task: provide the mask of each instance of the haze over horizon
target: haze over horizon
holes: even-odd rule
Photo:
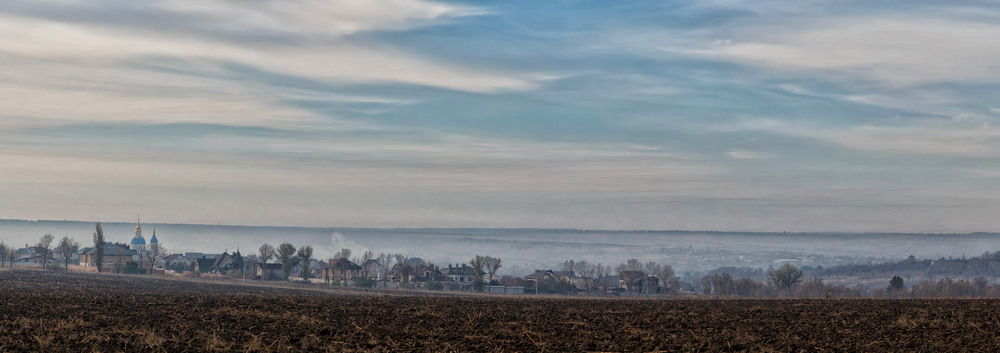
[[[8,0],[0,3],[0,187],[0,218],[128,221],[137,213],[154,223],[383,228],[432,227],[702,230],[820,232],[964,233],[1000,231],[1000,129],[1000,4],[972,1],[937,2],[719,1],[551,2],[521,1],[481,4],[452,1],[396,0],[255,0],[252,6],[229,0],[179,1]]]

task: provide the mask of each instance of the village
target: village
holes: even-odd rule
[[[370,249],[355,255],[351,249],[342,249],[326,260],[314,258],[311,245],[295,246],[287,242],[276,246],[265,244],[247,253],[238,248],[234,251],[173,253],[158,239],[154,228],[148,242],[144,236],[141,223],[137,219],[134,236],[127,242],[106,241],[100,224],[95,225],[94,244],[104,244],[100,247],[84,247],[68,236],[56,241],[51,234],[43,235],[37,244],[16,248],[0,242],[0,264],[12,267],[52,269],[71,271],[163,276],[180,276],[248,281],[287,281],[319,285],[382,289],[478,292],[515,295],[544,294],[622,296],[645,296],[677,294],[680,285],[671,267],[650,262],[645,265],[634,258],[614,268],[609,265],[570,260],[557,269],[538,269],[522,276],[499,275],[503,262],[499,257],[475,255],[466,263],[434,264],[417,257],[400,254],[373,253]]]

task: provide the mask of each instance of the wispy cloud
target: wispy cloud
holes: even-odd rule
[[[989,171],[998,163],[997,105],[1000,8],[983,2],[917,2],[904,9],[881,3],[850,1],[832,7],[824,1],[682,1],[642,3],[521,1],[488,3],[411,0],[100,1],[66,0],[0,1],[0,165],[0,192],[8,201],[0,209],[7,217],[52,218],[106,217],[143,206],[183,222],[195,199],[199,214],[220,213],[228,223],[406,225],[668,228],[842,229],[846,223],[872,229],[901,224],[934,229],[1000,225],[967,217],[999,206],[986,176],[967,171],[970,164]],[[109,194],[106,208],[89,200]],[[788,214],[790,221],[771,220],[773,214]]]
[[[777,158],[777,155],[773,153],[763,152],[757,152],[738,149],[727,151],[725,155],[731,158],[738,159],[768,159]]]

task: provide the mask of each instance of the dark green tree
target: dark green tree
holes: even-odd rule
[[[887,291],[891,292],[895,292],[901,290],[905,288],[904,279],[897,275],[892,277],[887,288]]]
[[[300,260],[296,253],[296,249],[291,243],[281,243],[277,250],[277,259],[282,265],[282,279],[287,281],[290,275],[291,270],[298,264]]]
[[[311,260],[313,253],[313,249],[309,244],[298,249],[297,257],[304,262],[301,269],[300,275],[304,280],[308,280],[311,274],[310,269],[312,260]]]
[[[94,248],[93,259],[94,263],[97,268],[98,272],[103,272],[104,250],[105,238],[101,224],[98,222],[96,225],[96,231],[93,236]]]

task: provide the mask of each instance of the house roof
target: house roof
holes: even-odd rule
[[[329,268],[333,269],[344,270],[359,270],[363,268],[346,259],[342,258],[338,259],[329,261]]]
[[[260,267],[265,270],[281,270],[282,265],[279,263],[265,263],[263,264],[259,264]]]
[[[594,281],[595,285],[606,287],[616,287],[620,284],[620,280],[618,276],[606,276],[598,278]]]
[[[136,250],[127,249],[113,243],[104,243],[104,256],[132,256],[137,254]],[[86,248],[86,252],[82,253],[83,254],[93,255],[96,249],[91,247],[92,248]]]
[[[202,273],[205,273],[210,271],[214,267],[215,261],[214,259],[197,259],[196,262],[198,271]]]
[[[515,278],[502,283],[503,286],[510,287],[515,287],[519,286],[524,287],[533,287],[533,283],[532,281],[528,281],[524,279],[519,278]]]
[[[549,275],[560,276],[551,270],[535,270],[535,272],[526,276],[525,275],[525,279],[539,279]]]
[[[183,254],[172,254],[167,256],[162,259],[166,262],[173,262],[178,259],[183,259],[190,262],[190,260],[186,258]]]
[[[624,271],[619,273],[619,277],[622,277],[622,279],[635,280],[641,279],[645,279],[647,277],[645,272],[641,271]]]
[[[470,266],[463,264],[460,266],[454,266],[449,265],[449,267],[441,269],[442,273],[449,275],[470,275],[474,274],[474,269]]]

